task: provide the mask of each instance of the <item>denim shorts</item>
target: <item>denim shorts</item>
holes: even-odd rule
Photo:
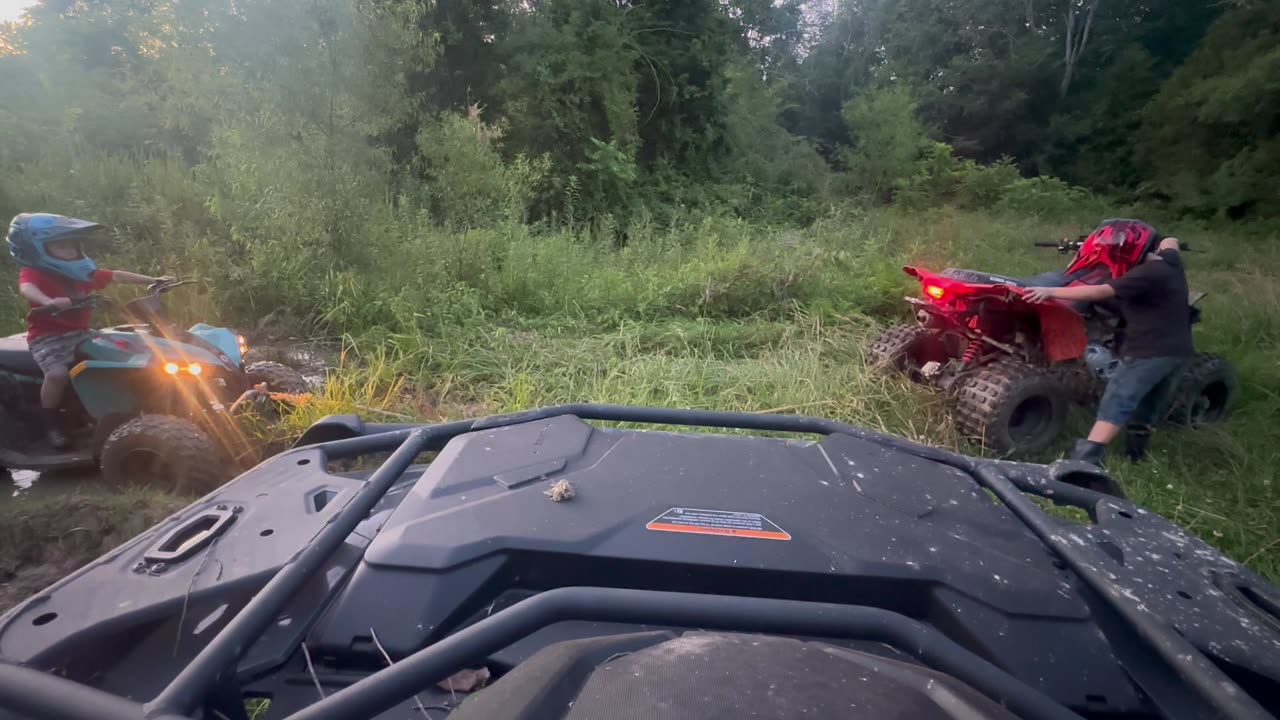
[[[1191,363],[1192,357],[1123,358],[1120,362],[1107,385],[1098,410],[1097,419],[1116,425],[1150,425],[1159,422],[1168,411],[1183,373]]]

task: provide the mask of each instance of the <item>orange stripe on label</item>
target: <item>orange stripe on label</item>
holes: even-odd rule
[[[742,537],[781,540],[790,540],[791,536],[784,532],[779,532],[743,529],[711,527],[690,525],[681,525],[655,522],[651,522],[646,525],[646,529],[657,531]]]

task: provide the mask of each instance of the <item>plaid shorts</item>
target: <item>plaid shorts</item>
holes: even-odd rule
[[[91,331],[76,331],[67,333],[39,337],[29,342],[29,348],[37,364],[45,374],[60,370],[64,371],[69,370],[74,362],[76,350],[80,345],[91,336]]]

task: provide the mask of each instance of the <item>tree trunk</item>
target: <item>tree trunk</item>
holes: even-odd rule
[[[1060,86],[1059,99],[1065,98],[1074,75],[1075,68],[1086,46],[1097,7],[1101,0],[1088,0],[1088,9],[1083,28],[1077,32],[1075,27],[1080,16],[1076,9],[1074,3],[1069,7],[1066,22],[1065,52],[1063,77]]]

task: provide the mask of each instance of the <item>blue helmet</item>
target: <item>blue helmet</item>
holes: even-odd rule
[[[47,250],[47,243],[58,240],[79,240],[102,227],[96,223],[54,214],[38,213],[23,213],[14,217],[10,224],[6,240],[10,254],[21,265],[54,273],[74,281],[88,282],[96,269],[96,264],[81,252],[79,258],[72,260],[63,260],[53,257]]]

